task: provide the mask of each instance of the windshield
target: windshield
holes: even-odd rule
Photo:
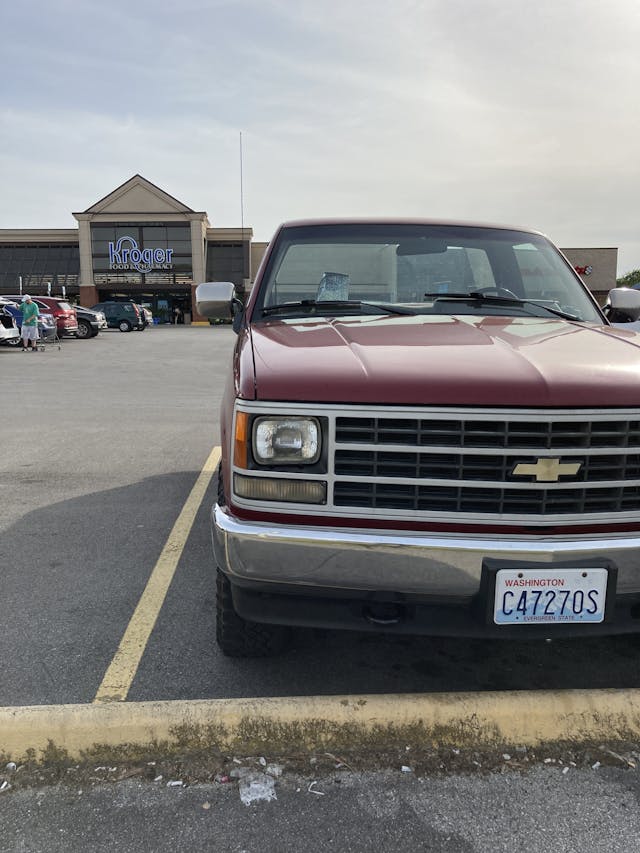
[[[378,306],[382,314],[385,306],[400,306],[403,310],[388,313],[481,314],[542,317],[557,314],[574,320],[600,324],[604,322],[592,299],[555,247],[541,235],[513,230],[471,226],[443,225],[412,225],[365,223],[284,227],[267,268],[256,304],[256,317],[297,316],[311,313],[326,316],[371,312]]]

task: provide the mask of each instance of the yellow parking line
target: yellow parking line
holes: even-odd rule
[[[154,568],[120,643],[115,655],[108,668],[93,702],[108,702],[125,700],[171,583],[198,510],[220,459],[220,447],[214,447],[206,461],[191,492],[178,517]]]

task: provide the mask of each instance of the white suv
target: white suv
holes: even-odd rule
[[[17,344],[20,338],[20,333],[15,322],[14,318],[10,312],[5,309],[6,301],[0,299],[0,344]]]

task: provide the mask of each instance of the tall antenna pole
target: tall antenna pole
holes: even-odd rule
[[[241,224],[242,236],[244,239],[244,228],[243,221],[244,223],[243,208],[243,162],[242,139],[242,131],[239,134],[239,142],[240,164],[240,195],[241,217]]]
[[[242,249],[243,263],[242,267],[243,271],[243,291],[244,289],[244,283],[247,277],[247,273],[245,261],[244,221],[244,210],[243,187],[243,162],[242,139],[242,133],[240,130],[239,135],[240,174],[240,196],[241,218],[241,235]]]

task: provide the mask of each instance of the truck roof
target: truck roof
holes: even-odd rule
[[[328,218],[313,218],[284,221],[280,227],[303,227],[329,225],[385,224],[396,225],[413,225],[467,227],[474,227],[526,232],[540,235],[544,233],[526,226],[498,223],[444,219],[409,217],[332,217]]]

